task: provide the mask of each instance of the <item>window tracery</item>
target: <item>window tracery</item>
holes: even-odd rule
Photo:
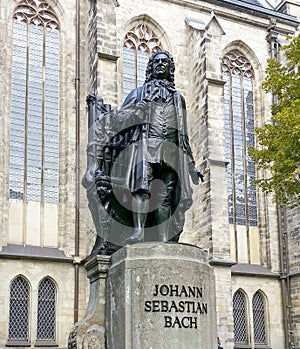
[[[26,23],[32,23],[38,26],[42,26],[47,27],[54,29],[59,29],[59,22],[53,10],[50,5],[43,1],[35,0],[22,0],[16,8],[14,12],[13,18],[20,21],[24,21]]]
[[[130,91],[144,83],[146,67],[151,54],[155,52],[163,49],[161,42],[155,32],[151,29],[149,25],[145,23],[139,23],[130,29],[125,36],[123,48],[123,97],[127,96]]]
[[[129,30],[125,37],[124,43],[124,47],[131,48],[137,50],[146,51],[150,54],[157,51],[162,49],[161,43],[159,39],[152,29],[145,23],[140,23]]]
[[[236,75],[243,76],[249,78],[254,79],[254,72],[252,66],[248,60],[237,50],[232,50],[223,57],[222,65],[222,69],[223,73],[227,73],[231,75]]]

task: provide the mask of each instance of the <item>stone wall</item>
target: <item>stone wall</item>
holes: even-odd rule
[[[290,284],[290,307],[292,322],[292,340],[296,349],[300,348],[300,210],[298,207],[297,209],[289,210],[287,213],[287,237],[288,247],[287,245],[288,253],[288,259],[289,269],[288,271],[290,276],[289,280]]]
[[[11,1],[12,2],[1,3],[0,14],[0,30],[1,28],[0,39],[1,44],[0,51],[0,73],[1,77],[0,86],[1,103],[0,122],[0,199],[1,208],[0,213],[0,221],[1,225],[0,234],[0,245],[1,247],[6,243],[8,234],[8,174],[7,172],[9,160],[9,121],[7,117],[10,113],[10,79],[9,73],[11,70],[11,40],[12,34],[10,29],[13,21],[9,18],[7,14],[11,13],[13,7],[15,2]]]
[[[273,349],[278,349],[285,348],[283,322],[278,320],[282,318],[282,305],[280,283],[278,278],[259,276],[240,276],[234,275],[232,278],[232,290],[233,294],[239,289],[243,291],[246,296],[248,325],[250,331],[249,336],[253,338],[254,337],[253,330],[252,303],[252,298],[255,292],[260,291],[264,296],[267,307],[266,322],[268,341],[268,345]]]
[[[73,324],[74,314],[74,268],[71,261],[63,262],[50,262],[39,260],[32,260],[18,259],[20,260],[0,259],[0,274],[1,280],[0,291],[1,295],[0,308],[0,348],[5,348],[7,340],[8,328],[9,298],[9,294],[10,284],[13,279],[19,275],[24,276],[30,286],[29,326],[29,341],[33,347],[35,343],[37,327],[37,308],[38,286],[40,281],[46,276],[51,278],[55,283],[57,290],[56,319],[56,342],[59,348],[66,348],[68,335]],[[85,273],[81,273],[80,277],[81,287],[80,305],[79,314],[80,318],[84,315],[85,307]]]

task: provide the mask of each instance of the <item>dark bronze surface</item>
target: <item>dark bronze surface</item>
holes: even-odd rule
[[[102,99],[90,94],[87,98],[89,114],[89,136],[87,170],[82,182],[86,189],[89,205],[97,232],[97,238],[92,253],[111,254],[123,245],[145,241],[177,242],[183,229],[185,213],[193,203],[189,175],[195,185],[204,180],[202,174],[196,169],[187,132],[185,99],[175,88],[174,79],[175,64],[172,57],[166,50],[153,53],[148,63],[144,85],[135,89],[128,95],[119,111],[112,111],[110,105],[105,105]]]

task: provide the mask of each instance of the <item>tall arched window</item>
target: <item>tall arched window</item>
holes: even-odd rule
[[[254,334],[254,341],[255,345],[266,345],[267,343],[266,328],[266,317],[265,304],[264,297],[261,292],[257,291],[253,296],[252,303],[253,314]]]
[[[228,211],[230,224],[248,226],[257,226],[257,214],[256,187],[251,182],[255,177],[255,164],[248,151],[249,146],[254,146],[254,128],[253,87],[254,71],[249,61],[237,50],[233,50],[224,56],[222,63],[222,68],[223,78],[226,83],[224,87],[225,123],[226,155],[229,162],[228,168]]]
[[[49,277],[45,277],[41,282],[38,289],[38,300],[37,323],[37,341],[36,345],[42,343],[48,345],[55,344],[56,336],[56,287],[53,281]]]
[[[149,57],[154,52],[162,49],[161,43],[158,37],[150,27],[145,23],[140,23],[129,30],[125,37],[123,51],[123,96],[126,97],[131,90],[143,84],[145,79],[145,72]]]
[[[10,294],[9,315],[8,344],[13,345],[28,344],[29,340],[29,317],[30,295],[30,288],[28,283],[23,276],[19,276],[13,280],[10,287]]]
[[[46,2],[34,0],[22,0],[16,8],[13,17],[12,81],[11,102],[10,152],[9,177],[10,198],[28,201],[58,203],[58,141],[59,89],[59,22],[54,12]]]
[[[246,297],[242,291],[238,290],[239,291],[236,291],[233,297],[233,309],[234,331],[234,340],[235,344],[239,344],[243,345],[248,344],[249,340],[248,335],[248,328],[247,317],[248,319],[247,310]]]

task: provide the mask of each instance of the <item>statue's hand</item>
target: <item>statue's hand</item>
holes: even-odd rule
[[[144,121],[146,117],[149,104],[149,101],[145,99],[142,100],[136,103],[136,111],[135,113],[137,117],[139,122],[140,122]]]
[[[192,179],[193,184],[198,185],[199,183],[199,179],[200,179],[202,183],[204,180],[204,175],[194,167],[195,168],[190,169],[190,175]]]
[[[147,108],[148,104],[149,101],[146,99],[144,99],[136,103],[136,107],[139,111],[143,111]]]

